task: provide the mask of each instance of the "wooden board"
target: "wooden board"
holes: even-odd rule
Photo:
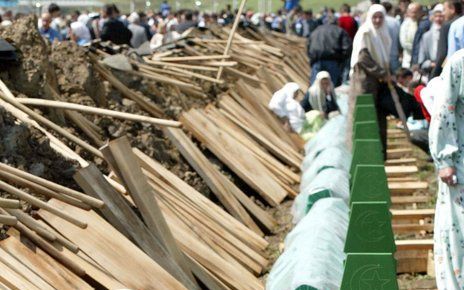
[[[428,189],[428,183],[426,182],[389,182],[388,184],[391,194],[411,194],[417,191],[424,190]]]
[[[168,289],[186,289],[181,283],[176,280],[121,234],[94,212],[81,210],[53,199],[49,201],[50,204],[84,220],[88,223],[88,228],[82,229],[74,226],[67,222],[65,222],[47,212],[40,210],[38,215],[76,245],[103,268],[113,276],[130,288],[141,289],[157,289],[161,290]]]
[[[23,278],[38,288],[42,290],[54,290],[54,287],[51,285],[41,277],[27,267],[14,257],[4,250],[0,248],[0,263],[4,264]],[[0,275],[4,274],[2,272]]]
[[[105,217],[121,232],[127,234],[127,238],[134,240],[144,252],[148,255],[175,278],[183,278],[179,275],[182,271],[169,254],[158,239],[149,231],[147,227],[139,217],[133,210],[127,200],[108,183],[103,175],[93,163],[87,167],[79,170],[74,177],[83,190],[90,195],[102,199],[106,205],[102,210]]]
[[[414,165],[412,166],[385,166],[385,170],[387,175],[387,177],[404,177],[405,175],[409,175],[418,173],[418,167]]]
[[[435,209],[416,209],[408,210],[410,209],[402,210],[396,210],[392,209],[391,211],[393,220],[406,219],[421,219],[431,217],[433,218],[435,214]]]
[[[21,243],[17,238],[10,236],[10,237],[0,242],[0,247],[18,260],[32,271],[38,275],[49,284],[58,289],[88,290],[93,289],[86,282],[67,269],[39,248],[35,248],[35,252],[31,250]]]
[[[260,252],[267,248],[269,244],[265,239],[254,232],[232,217],[228,213],[198,192],[174,174],[167,170],[160,164],[146,155],[138,149],[134,149],[134,152],[138,157],[143,167],[158,178],[165,179],[164,186],[166,186],[166,182],[172,186],[178,193],[182,195],[180,198],[186,202],[198,212],[200,212],[222,226],[222,230],[230,233],[235,237],[239,239],[257,251]]]
[[[394,149],[387,149],[387,159],[395,159],[402,158],[408,156],[410,156],[412,153],[412,149],[410,148],[398,148]]]
[[[405,165],[413,165],[417,163],[417,159],[415,158],[397,158],[399,159],[394,159],[386,160],[385,165]]]
[[[267,168],[258,161],[250,150],[242,145],[235,139],[215,125],[204,116],[200,110],[192,110],[182,115],[181,121],[195,137],[203,143],[223,162],[254,189],[271,205],[276,206],[281,203],[287,194],[286,190],[278,183],[270,177],[272,175]]]
[[[422,203],[427,203],[432,201],[432,197],[426,196],[392,196],[391,199],[392,204],[403,204]]]
[[[429,250],[433,249],[433,241],[432,239],[428,239],[426,240],[399,240],[395,241],[396,247],[397,247],[397,251],[410,250]]]
[[[216,168],[208,160],[182,130],[178,129],[165,129],[166,134],[178,149],[184,157],[198,173],[216,195],[221,202],[232,215],[240,220],[251,229],[261,235],[261,231],[245,210],[244,207],[248,208],[252,215],[259,219],[261,223],[271,230],[276,224],[272,217],[259,207]],[[241,205],[240,200],[243,202]]]
[[[158,206],[157,200],[146,178],[136,157],[133,153],[128,138],[125,136],[109,142],[108,147],[102,151],[107,159],[113,159],[110,162],[111,166],[123,183],[135,204],[140,211],[144,220],[148,228],[177,264],[180,267],[176,276],[184,285],[190,289],[195,289],[199,288],[191,271],[185,261],[185,258],[179,248]]]

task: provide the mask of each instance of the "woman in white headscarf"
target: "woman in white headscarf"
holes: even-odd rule
[[[274,93],[269,104],[269,108],[278,116],[281,118],[286,118],[288,121],[290,126],[294,132],[299,133],[301,132],[305,118],[304,110],[301,106],[295,99],[299,89],[299,84],[292,82],[286,84],[283,88]]]
[[[295,98],[300,88],[298,84],[291,82],[293,83],[288,83],[281,89],[274,93],[269,104],[269,108],[279,117],[286,120],[286,124],[289,125],[292,130],[297,133],[306,141],[313,137],[315,133],[322,127],[324,121],[320,113],[314,114],[306,114],[303,108]],[[310,111],[314,113],[318,111]]]
[[[306,112],[313,110],[317,110],[323,113],[326,118],[328,117],[331,112],[338,111],[338,107],[335,93],[333,84],[331,80],[330,75],[327,71],[320,71],[316,76],[315,82],[312,85],[308,90],[304,98],[300,104]]]
[[[379,94],[382,83],[386,83],[390,81],[389,68],[391,45],[392,41],[389,34],[387,26],[385,22],[386,10],[382,5],[374,4],[369,8],[365,22],[359,29],[353,41],[353,48],[351,60],[352,76],[351,87],[352,91],[351,95],[355,97],[359,95],[368,93],[374,95],[381,138],[384,146],[384,155],[386,148],[386,120],[387,112],[381,109],[381,104]],[[353,107],[355,103],[353,99],[350,106]]]

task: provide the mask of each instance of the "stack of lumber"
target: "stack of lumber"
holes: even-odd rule
[[[162,109],[153,101],[125,85],[100,60],[106,53],[99,51],[92,55],[92,63],[102,78],[125,97],[133,101],[150,116],[131,114],[65,102],[59,95],[50,100],[19,98],[0,80],[0,105],[18,120],[45,135],[51,147],[67,159],[75,161],[80,166],[74,178],[81,190],[71,189],[0,162],[0,189],[10,195],[10,199],[0,199],[0,223],[9,226],[6,238],[0,241],[0,288],[5,289],[202,289],[203,285],[210,289],[265,289],[260,277],[269,263],[265,251],[269,244],[264,236],[274,230],[277,222],[255,199],[260,199],[266,206],[277,207],[289,196],[294,198],[300,178],[298,171],[302,160],[302,143],[298,136],[285,130],[283,123],[268,110],[267,106],[273,92],[289,81],[296,81],[306,91],[309,70],[303,42],[297,38],[258,32],[249,28],[233,35],[234,42],[227,56],[224,52],[230,31],[225,27],[215,33],[215,38],[190,37],[173,49],[156,52],[142,61],[130,60],[135,69],[127,74],[139,76],[192,98],[205,98],[204,81],[227,86],[217,98],[217,104],[184,112],[180,121],[166,120]],[[165,134],[212,191],[221,205],[216,204],[143,152],[131,146],[127,136],[105,143],[99,128],[80,113],[101,115],[162,127]],[[67,116],[88,138],[83,139],[43,116],[39,111],[30,107],[62,109]],[[204,148],[208,150],[245,185],[238,186],[217,166],[210,162]],[[38,210],[33,213],[21,210],[23,202]],[[99,161],[99,167],[87,160],[88,153]],[[114,175],[106,176],[100,171],[105,166]],[[217,77],[223,68],[224,78]],[[279,46],[272,45],[274,37]]]

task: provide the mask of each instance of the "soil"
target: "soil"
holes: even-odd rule
[[[18,49],[20,60],[19,66],[10,67],[11,69],[0,74],[3,81],[5,81],[9,88],[23,93],[30,97],[39,97],[43,95],[43,89],[47,78],[52,84],[56,84],[56,78],[53,67],[49,60],[50,51],[50,47],[44,40],[37,29],[38,19],[33,15],[20,19],[10,26],[0,28],[0,36],[10,42]]]
[[[90,96],[94,101],[100,105],[104,104],[99,102],[105,99],[106,91],[101,78],[95,72],[89,58],[86,53],[86,51],[73,42],[61,42],[59,43],[55,43],[52,47],[50,58],[55,70],[60,91],[67,94],[78,94]]]

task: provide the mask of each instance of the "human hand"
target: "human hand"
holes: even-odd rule
[[[438,174],[441,180],[448,185],[451,186],[455,185],[457,183],[456,176],[456,171],[454,167],[447,167],[439,170]]]

